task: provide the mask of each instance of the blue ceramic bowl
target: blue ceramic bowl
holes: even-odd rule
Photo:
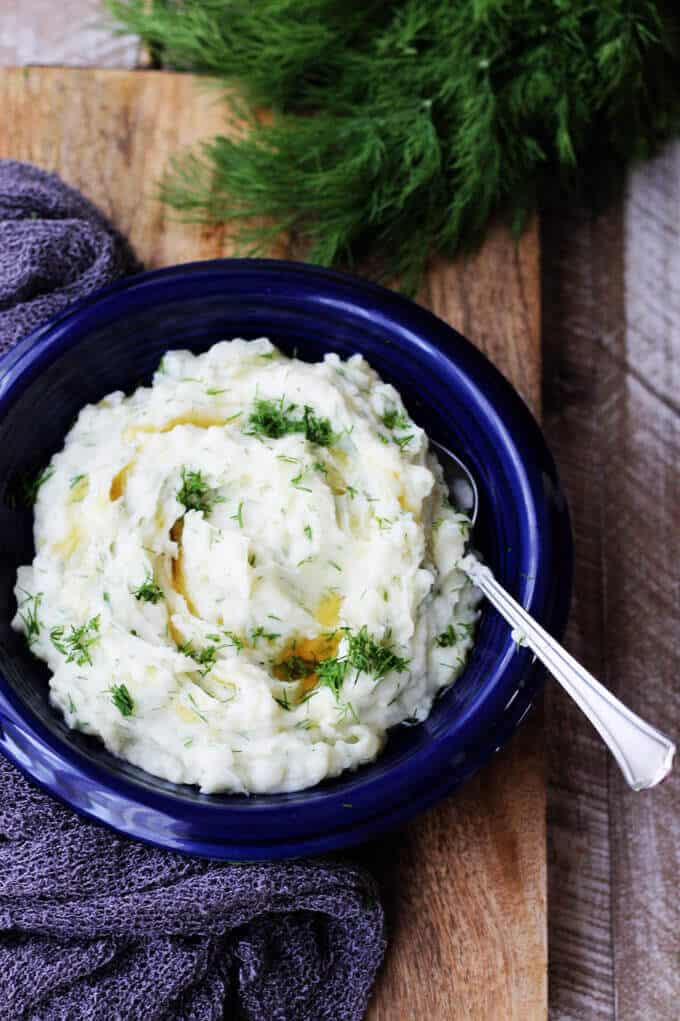
[[[484,611],[471,660],[460,680],[437,700],[429,718],[417,727],[396,727],[378,761],[312,789],[293,794],[262,796],[207,795],[160,780],[111,756],[97,741],[68,730],[48,702],[48,669],[30,655],[9,624],[16,609],[12,593],[17,566],[33,559],[32,514],[11,498],[16,476],[44,465],[60,446],[79,409],[114,390],[131,390],[150,377],[167,348],[205,349],[220,338],[268,336],[284,350],[314,362],[331,350],[344,357],[358,351],[400,391],[413,418],[433,437],[462,455],[478,478],[482,508],[474,540],[501,581],[552,633],[561,634],[566,620],[571,582],[571,543],[568,515],[552,461],[536,423],[517,394],[488,361],[459,334],[426,311],[394,293],[360,280],[297,263],[253,260],[225,260],[179,266],[130,278],[90,298],[28,337],[0,363],[0,749],[34,780],[77,810],[136,838],[191,853],[232,860],[272,859],[333,850],[371,838],[433,804],[475,772],[506,741],[529,710],[541,680],[529,652],[515,648],[507,626],[490,607]]]

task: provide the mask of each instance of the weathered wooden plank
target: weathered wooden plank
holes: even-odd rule
[[[139,40],[129,36],[116,36],[109,29],[102,0],[36,0],[2,0],[0,7],[0,64],[17,66],[32,64],[112,67],[135,67],[140,54]]]
[[[677,566],[680,553],[680,410],[677,396],[680,379],[680,146],[632,174],[625,202],[596,222],[579,213],[544,220],[544,320],[547,427],[571,501],[577,544],[576,596],[570,633],[571,648],[637,711],[676,735],[680,729],[680,701],[676,677],[680,658],[680,582]],[[554,1021],[578,1018],[630,1020],[676,1018],[680,996],[678,875],[680,863],[680,784],[677,773],[658,790],[631,794],[585,722],[561,694],[552,691],[549,703],[549,793],[550,1003]]]
[[[539,1020],[546,1016],[545,808],[542,733],[537,723],[526,727],[510,749],[458,796],[410,826],[401,840],[391,838],[383,844],[378,859],[384,877],[393,932],[392,947],[368,1016],[377,1021],[428,1018],[432,1021]],[[172,74],[31,69],[0,74],[0,155],[30,160],[56,170],[100,204],[131,239],[141,257],[151,265],[226,254],[230,246],[225,231],[183,226],[154,199],[154,186],[172,153],[223,127],[221,108],[209,87],[186,76]],[[537,238],[535,229],[528,232],[518,250],[501,230],[472,262],[453,266],[437,263],[428,279],[427,297],[436,312],[465,329],[508,372],[528,399],[538,399],[540,375]]]

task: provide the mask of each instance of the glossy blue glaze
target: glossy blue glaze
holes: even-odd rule
[[[432,436],[463,456],[478,478],[482,509],[474,540],[504,585],[554,634],[563,632],[571,585],[571,543],[568,514],[551,459],[538,428],[521,399],[497,371],[462,336],[414,303],[370,283],[303,264],[261,260],[223,260],[175,267],[131,278],[95,295],[31,335],[0,362],[0,749],[40,784],[79,811],[140,839],[191,853],[233,860],[270,859],[333,850],[374,837],[427,807],[460,784],[504,744],[530,708],[541,682],[529,652],[515,648],[507,627],[491,608],[484,612],[470,664],[455,685],[438,699],[428,720],[416,727],[396,727],[377,762],[306,792],[271,796],[208,796],[156,779],[108,754],[98,742],[69,731],[47,701],[47,668],[28,654],[21,639],[8,626],[15,609],[12,592],[17,564],[32,559],[31,513],[10,499],[17,474],[43,465],[58,448],[80,407],[116,389],[130,390],[150,377],[166,348],[204,349],[222,338],[267,336],[286,351],[316,361],[327,351],[362,352],[383,377],[397,385],[414,419]]]

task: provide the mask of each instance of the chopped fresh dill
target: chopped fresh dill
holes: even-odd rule
[[[296,566],[300,567],[316,560],[316,558],[313,554],[299,561]]]
[[[145,579],[137,589],[132,590],[133,596],[139,601],[147,602],[155,604],[165,597],[163,590],[154,580],[153,574],[147,573]]]
[[[278,454],[280,455],[276,455],[276,459],[283,462],[288,463],[300,464],[300,459],[295,457],[291,457],[286,455]]]
[[[263,360],[270,360],[274,359],[277,353],[276,351],[270,351],[272,352],[262,353],[257,356]]]
[[[35,595],[27,594],[25,599],[18,605],[18,613],[25,629],[25,635],[29,649],[35,644],[39,637],[42,625],[39,616],[39,612],[43,596],[42,592]]]
[[[342,722],[349,716],[356,724],[360,723],[359,717],[350,701],[342,702],[339,701],[337,708],[339,713],[338,722]]]
[[[227,630],[223,633],[239,654],[244,648],[244,641],[232,631]]]
[[[329,560],[328,562],[330,566],[331,566],[336,570],[341,573],[342,573],[343,569],[337,562]]]
[[[347,659],[334,657],[323,660],[318,664],[315,671],[317,676],[319,685],[330,688],[333,693],[338,698],[347,672],[348,664]]]
[[[65,629],[63,625],[53,627],[50,632],[50,639],[59,652],[66,656],[66,663],[75,662],[80,666],[92,664],[90,649],[99,639],[99,614],[84,624],[77,627],[71,624],[70,634],[65,635]]]
[[[210,396],[215,396],[227,392],[226,388],[219,389],[221,388],[209,388],[204,392]]]
[[[251,631],[251,642],[256,645],[260,638],[264,638],[267,642],[271,642],[279,638],[280,634],[276,633],[266,632],[263,626],[258,626]]]
[[[312,529],[311,525],[307,524],[304,528],[304,533],[308,539],[309,540],[311,541],[313,536]]]
[[[274,614],[268,612],[267,616],[268,618],[273,619],[279,621],[281,621],[282,618]]]
[[[392,437],[395,444],[399,446],[400,450],[403,450],[410,442],[414,438],[414,434],[408,434],[404,436],[394,436]]]
[[[356,488],[346,483],[345,491],[353,500],[356,496],[357,492]]]
[[[380,680],[388,673],[393,671],[402,672],[408,668],[408,660],[397,655],[392,649],[389,631],[381,642],[376,641],[368,632],[365,624],[358,632],[349,636],[348,662],[353,668],[373,675],[376,680]]]
[[[313,720],[307,719],[298,721],[295,725],[297,729],[307,731],[313,728],[315,724]]]
[[[68,707],[69,711],[72,715],[76,713],[76,708],[75,704],[71,695],[69,695],[68,700]]]
[[[280,696],[272,696],[275,702],[283,709],[287,711],[291,711],[293,707],[289,703],[287,691],[284,689]]]
[[[80,473],[72,477],[69,482],[69,489],[74,489],[78,484],[80,482],[88,477],[86,473]]]
[[[398,429],[402,430],[408,428],[410,424],[408,418],[395,407],[385,411],[381,419],[386,428],[391,430]]]
[[[202,649],[196,649],[190,641],[186,641],[177,647],[180,653],[193,659],[199,666],[199,674],[204,677],[210,672],[217,659],[218,648],[214,645],[206,647]]]
[[[316,671],[317,663],[313,660],[306,659],[297,655],[292,655],[285,662],[281,663],[279,668],[285,676],[285,680],[289,682],[299,681],[311,675]]]
[[[256,555],[253,551],[248,554],[248,564],[253,568],[256,564]]]
[[[208,720],[205,715],[199,708],[192,693],[190,692],[187,697],[193,711],[198,718],[204,722],[208,724]]]
[[[330,421],[317,415],[309,405],[304,406],[302,418],[295,414],[298,405],[293,403],[286,405],[284,397],[277,400],[259,398],[255,402],[255,406],[249,418],[249,434],[278,439],[290,433],[303,433],[309,442],[321,446],[331,446],[334,440],[334,434]]]
[[[242,411],[239,411],[226,418],[224,421],[224,424],[229,424],[237,419],[242,416]]]
[[[181,470],[182,485],[177,494],[177,500],[184,506],[187,511],[194,510],[208,515],[216,503],[224,501],[224,497],[220,496],[218,490],[210,487],[200,470],[193,470],[183,466]]]
[[[124,717],[128,717],[132,715],[134,711],[134,701],[125,683],[112,686],[110,690],[111,700],[114,705]]]
[[[21,494],[24,501],[28,506],[34,506],[40,489],[54,474],[55,468],[51,464],[40,470],[35,476],[24,476],[21,481]]]
[[[328,468],[326,466],[323,462],[318,461],[313,464],[314,470],[323,475],[327,476],[328,472]]]
[[[387,530],[391,527],[393,523],[393,519],[384,518],[376,515],[375,519],[378,524],[380,530]]]
[[[385,445],[389,445],[389,438],[382,434],[383,433],[378,433],[378,437],[381,442]]]
[[[454,646],[459,639],[456,631],[453,625],[449,624],[446,630],[435,637],[435,645],[438,647],[445,648]]]
[[[330,421],[326,418],[322,418],[316,415],[311,407],[305,405],[303,418],[305,435],[309,442],[322,446],[331,446],[334,440],[334,435]]]
[[[237,513],[230,516],[232,520],[236,520],[241,530],[244,526],[242,513],[244,501],[242,499],[239,503]]]
[[[192,744],[194,739],[192,738],[186,738],[183,743],[184,747],[190,747]]]

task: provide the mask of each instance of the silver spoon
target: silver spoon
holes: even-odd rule
[[[600,734],[614,756],[629,786],[637,791],[653,787],[670,773],[676,748],[669,738],[636,715],[616,698],[583,667],[512,598],[497,581],[488,567],[470,558],[463,567],[470,578],[507,622],[521,634],[526,644],[574,700]],[[445,479],[456,506],[469,515],[473,526],[477,517],[479,501],[478,487],[469,469],[457,456],[437,442],[432,441],[443,469]]]

